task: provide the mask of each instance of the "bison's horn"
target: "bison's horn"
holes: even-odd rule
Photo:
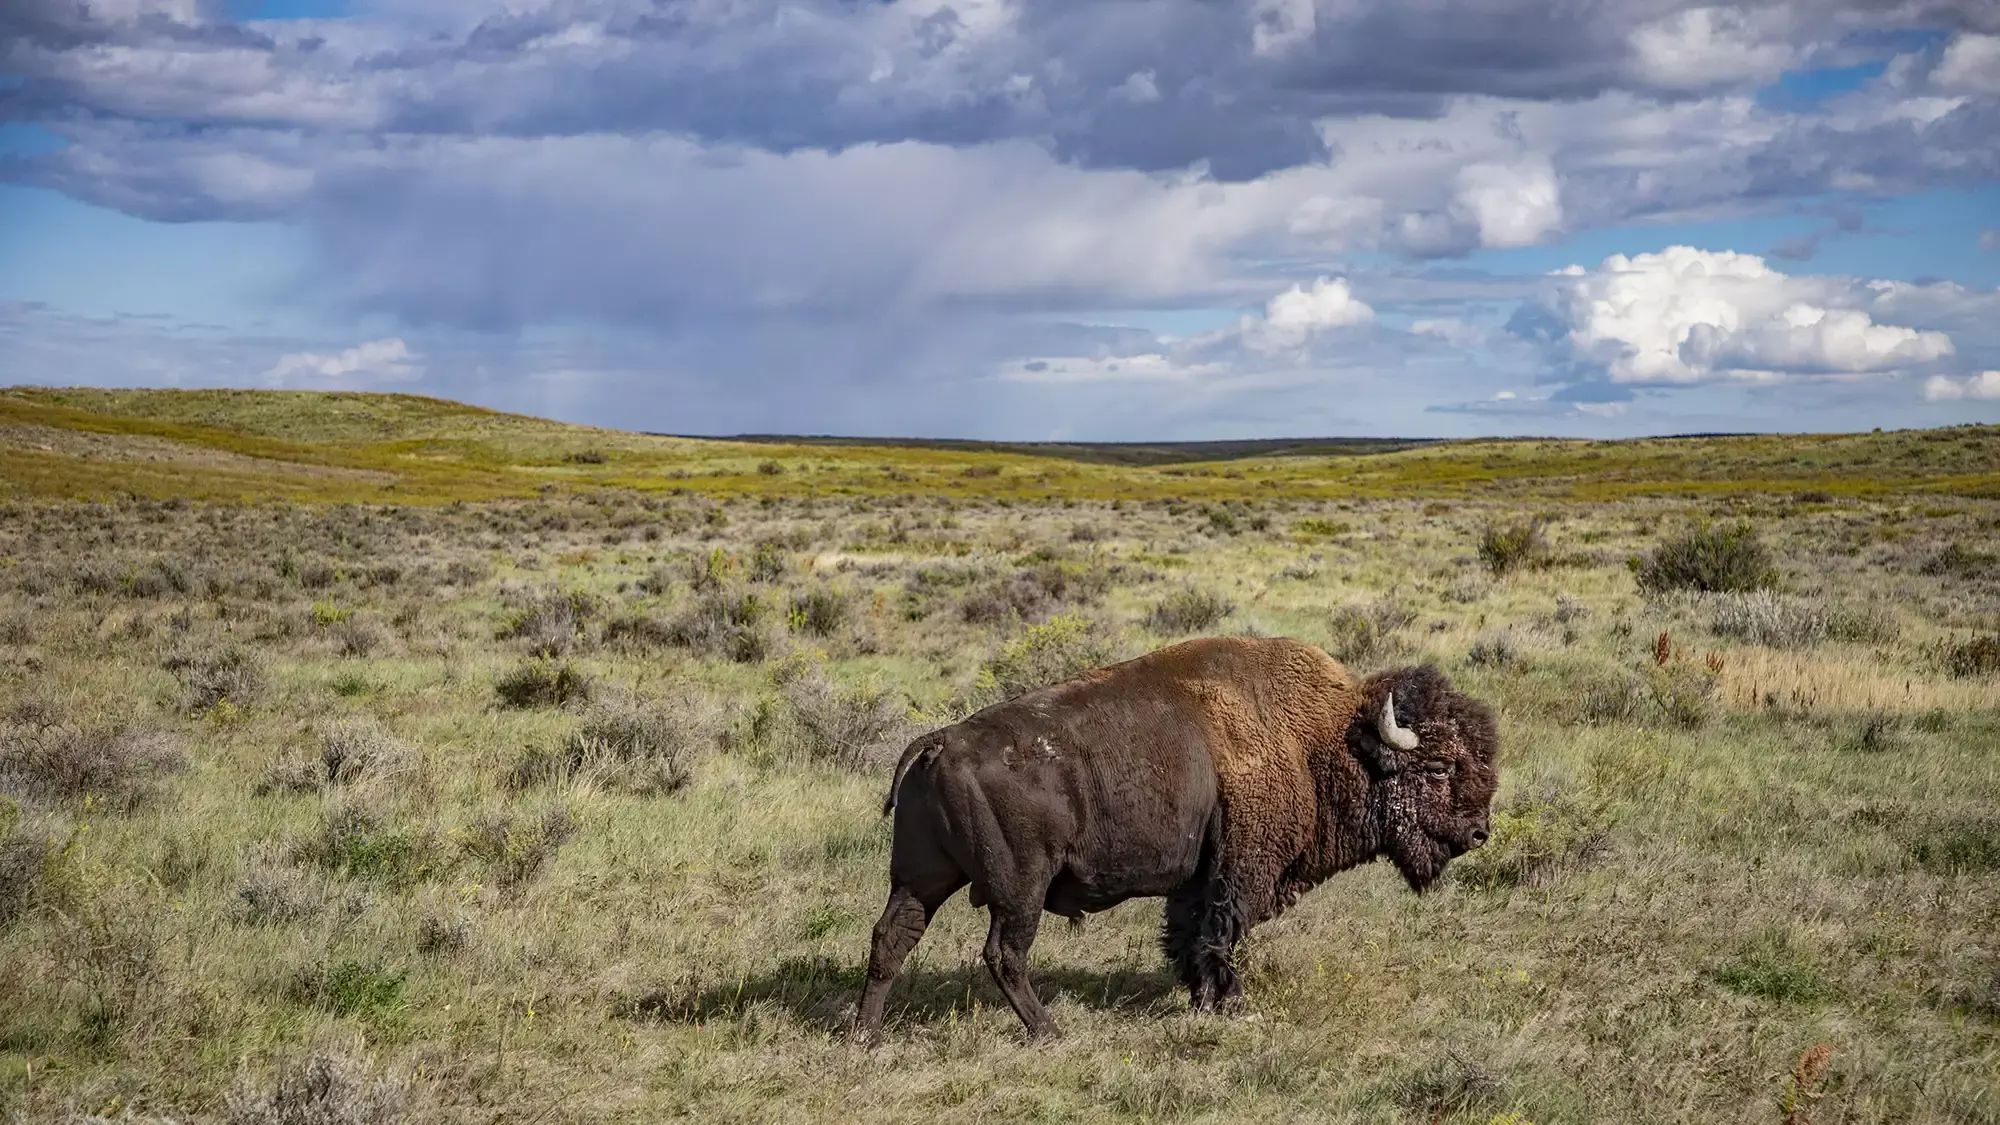
[[[1385,700],[1385,704],[1378,720],[1378,732],[1383,741],[1399,750],[1408,751],[1415,750],[1419,745],[1419,740],[1416,734],[1398,725],[1393,708],[1393,692]]]

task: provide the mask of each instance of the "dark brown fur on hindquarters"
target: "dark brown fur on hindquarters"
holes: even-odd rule
[[[990,971],[1032,1034],[1055,1031],[1026,975],[1027,954],[1043,910],[1076,919],[1134,897],[1166,896],[1161,945],[1197,1007],[1211,1007],[1241,996],[1232,956],[1241,937],[1332,874],[1376,857],[1388,857],[1416,890],[1430,886],[1450,858],[1483,842],[1496,781],[1497,740],[1490,711],[1454,691],[1435,667],[1405,668],[1359,682],[1317,648],[1287,639],[1208,638],[1179,644],[999,704],[913,741],[896,767],[887,810],[896,817],[888,903],[878,925],[853,1034],[865,1038],[879,1029],[889,986],[939,904],[969,883],[973,905],[990,905],[993,922],[984,954]],[[1393,718],[1382,713],[1393,692]]]

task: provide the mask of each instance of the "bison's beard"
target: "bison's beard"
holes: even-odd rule
[[[1421,894],[1427,891],[1442,875],[1453,853],[1447,845],[1427,836],[1419,835],[1414,839],[1399,840],[1388,850],[1390,858],[1412,891]]]

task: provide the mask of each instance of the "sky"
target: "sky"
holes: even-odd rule
[[[1070,441],[1321,436],[1629,435],[1727,431],[1843,431],[2000,421],[2000,5],[1987,0],[1787,0],[1732,7],[1658,0],[348,0],[8,0],[0,6],[0,384],[405,390],[600,425],[686,434],[794,433]]]

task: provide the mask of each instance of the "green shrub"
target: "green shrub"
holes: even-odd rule
[[[1455,862],[1451,871],[1467,886],[1479,889],[1535,888],[1549,885],[1565,872],[1588,861],[1601,851],[1608,837],[1607,811],[1602,801],[1587,801],[1566,793],[1520,807],[1499,809],[1492,815],[1490,839],[1482,847]]]
[[[824,585],[816,585],[793,595],[786,617],[788,626],[791,630],[823,638],[834,636],[846,623],[850,607],[848,599],[840,592]]]
[[[299,843],[294,850],[297,858],[339,875],[395,887],[406,886],[441,873],[448,864],[435,833],[427,830],[384,827],[379,815],[363,805],[353,803],[334,806],[323,813],[319,832]]]
[[[1946,874],[1978,875],[2000,870],[2000,816],[1987,815],[1941,818],[1927,824],[1906,842],[1911,859],[1926,870]]]
[[[1777,1002],[1811,1003],[1831,996],[1833,989],[1812,963],[1779,931],[1767,930],[1736,958],[1718,967],[1712,975],[1716,982],[1738,993]]]
[[[1477,548],[1478,556],[1493,576],[1498,577],[1536,561],[1546,553],[1546,519],[1535,518],[1523,522],[1504,524],[1489,523],[1483,530]]]
[[[399,1014],[403,1007],[404,972],[351,958],[328,964],[308,966],[295,974],[288,990],[292,1002],[322,1009],[336,1015],[378,1019]]]
[[[1295,534],[1307,538],[1332,538],[1347,534],[1353,528],[1348,522],[1318,517],[1307,517],[1294,522],[1292,529]]]
[[[496,678],[494,689],[504,706],[520,709],[562,705],[587,700],[593,691],[589,676],[567,660],[558,662],[545,658],[535,658]]]
[[[1148,627],[1156,632],[1169,635],[1203,632],[1218,624],[1235,610],[1234,604],[1218,594],[1191,586],[1171,592],[1153,607],[1147,618]]]
[[[1727,526],[1699,528],[1658,544],[1649,554],[1631,563],[1639,588],[1650,595],[1685,590],[1709,593],[1741,592],[1774,587],[1779,578],[1762,543],[1750,525],[1742,523]]]
[[[974,693],[989,702],[1008,699],[1113,661],[1114,647],[1098,622],[1080,615],[1060,615],[1043,624],[1026,626],[1002,645],[1001,650],[982,667]]]
[[[1649,670],[1648,685],[1653,703],[1663,718],[1677,726],[1694,729],[1705,725],[1713,715],[1719,682],[1718,674],[1704,667],[1675,662],[1662,666],[1656,666]]]
[[[505,888],[517,887],[532,878],[574,834],[577,826],[574,816],[566,806],[558,805],[547,810],[536,818],[497,813],[483,817],[464,828],[458,837],[461,851],[487,866],[496,885]]]

